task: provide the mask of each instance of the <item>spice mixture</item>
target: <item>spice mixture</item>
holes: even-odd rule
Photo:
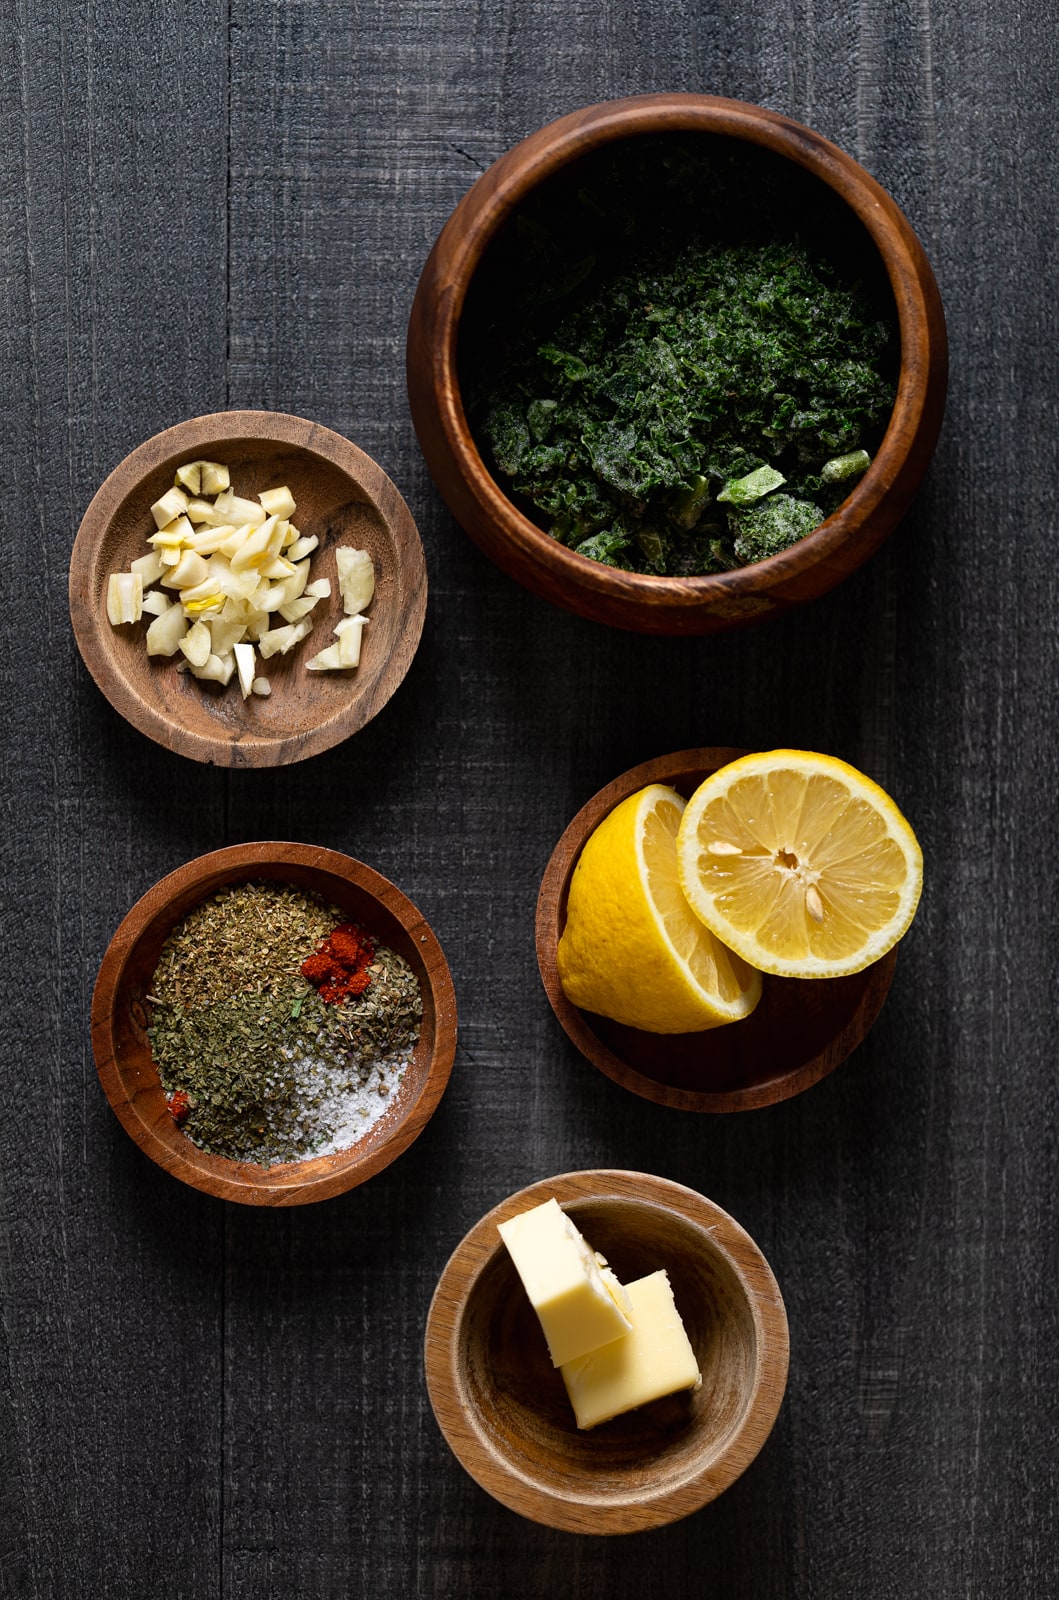
[[[196,1146],[218,1155],[266,1166],[346,1149],[387,1110],[419,1035],[422,1005],[417,979],[404,959],[346,920],[341,911],[293,885],[265,881],[224,888],[188,913],[167,939],[151,983],[149,1040],[174,1119]]]

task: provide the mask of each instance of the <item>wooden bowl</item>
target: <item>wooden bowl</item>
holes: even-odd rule
[[[504,1505],[537,1522],[579,1533],[632,1533],[676,1521],[714,1499],[744,1471],[764,1444],[779,1410],[788,1372],[788,1329],[781,1294],[764,1256],[743,1229],[712,1201],[674,1182],[637,1172],[595,1170],[558,1176],[529,1186],[490,1211],[465,1237],[442,1272],[429,1312],[425,1340],[426,1378],[432,1406],[446,1440],[471,1477]],[[623,1282],[665,1267],[702,1373],[701,1389],[665,1398],[587,1432],[579,1432],[559,1372],[552,1367],[538,1321],[497,1232],[497,1224],[554,1196]]]
[[[298,843],[259,842],[225,848],[195,859],[166,876],[135,904],[118,928],[104,957],[94,990],[91,1019],[93,1052],[103,1089],[122,1125],[144,1152],[174,1177],[211,1195],[252,1205],[290,1206],[328,1198],[354,1188],[385,1168],[418,1137],[439,1103],[451,1071],[456,1045],[456,1006],[451,977],[438,941],[419,911],[393,884],[364,864],[334,851]],[[424,1007],[419,1040],[390,1107],[356,1144],[341,1152],[266,1168],[205,1153],[184,1136],[172,1118],[150,1050],[144,1001],[164,942],[176,923],[193,907],[226,884],[270,880],[298,885],[325,897],[408,961],[419,982]]]
[[[744,1020],[711,1030],[680,1035],[653,1035],[576,1008],[563,993],[556,967],[556,949],[565,924],[570,879],[585,842],[602,820],[624,799],[652,783],[669,784],[686,798],[713,772],[747,752],[733,748],[705,748],[664,756],[632,768],[597,793],[574,817],[553,851],[540,886],[536,918],[537,960],[548,999],[564,1030],[584,1056],[615,1082],[648,1100],[677,1109],[704,1112],[731,1112],[765,1106],[802,1092],[839,1065],[861,1042],[877,1017],[891,984],[898,948],[860,973],[840,978],[805,980],[764,975],[762,996],[755,1010]]]
[[[188,420],[151,438],[123,460],[96,493],[79,527],[71,560],[69,586],[72,623],[84,663],[108,700],[128,721],[159,744],[193,759],[229,767],[286,765],[324,751],[359,730],[387,703],[410,667],[422,630],[428,588],[422,548],[412,516],[396,487],[372,459],[333,431],[292,415],[235,410]],[[115,628],[107,621],[107,576],[148,551],[147,536],[155,530],[149,508],[172,484],[176,467],[203,457],[228,465],[234,489],[246,498],[286,483],[297,501],[295,520],[302,534],[317,534],[320,544],[312,558],[311,577],[330,577],[333,595],[316,606],[314,634],[286,656],[278,654],[262,665],[273,692],[243,700],[235,680],[225,688],[177,672],[174,659],[148,656],[144,644],[146,622]],[[339,544],[368,549],[376,567],[376,589],[357,670],[308,674],[305,661],[333,639],[332,629],[343,613],[332,549]]]
[[[908,222],[888,194],[852,159],[822,137],[783,116],[748,104],[695,94],[659,94],[609,101],[566,116],[533,134],[495,162],[456,206],[428,258],[415,295],[408,333],[407,368],[410,405],[421,448],[438,488],[453,514],[488,557],[530,591],[592,620],[636,631],[663,634],[705,633],[761,621],[829,591],[877,549],[907,509],[933,453],[941,423],[947,379],[947,343],[942,307],[931,268]],[[490,267],[490,250],[527,199],[560,173],[611,145],[647,134],[701,135],[744,157],[757,148],[790,165],[782,184],[806,186],[836,218],[820,230],[816,243],[858,271],[876,276],[899,334],[900,360],[896,402],[888,428],[869,470],[835,513],[792,548],[755,565],[707,578],[662,578],[622,572],[578,555],[549,536],[514,505],[490,474],[473,438],[460,390],[467,307],[491,270],[502,279],[484,293],[504,295],[503,272]]]

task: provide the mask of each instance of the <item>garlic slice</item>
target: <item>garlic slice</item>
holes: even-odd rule
[[[113,573],[108,578],[107,606],[108,618],[114,626],[139,621],[142,614],[143,602],[143,579],[139,573]]]
[[[255,674],[255,652],[252,643],[240,642],[232,646],[243,700],[247,699],[251,692]]]
[[[375,586],[374,566],[369,551],[346,547],[336,547],[335,554],[338,576],[344,611],[351,616],[363,611],[373,598]]]
[[[296,503],[289,488],[285,485],[276,489],[263,491],[258,497],[259,502],[269,516],[275,516],[280,519],[289,519],[294,513],[296,509]]]

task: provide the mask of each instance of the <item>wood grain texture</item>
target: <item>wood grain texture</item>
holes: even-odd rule
[[[377,464],[347,440],[309,420],[274,412],[230,411],[185,421],[144,442],[115,468],[93,498],[81,522],[71,556],[69,586],[71,620],[82,658],[103,693],[134,727],[180,755],[225,766],[291,765],[351,737],[387,703],[402,681],[418,647],[427,600],[424,558],[416,527],[398,490]],[[259,664],[272,690],[267,697],[243,697],[234,686],[205,685],[177,672],[175,659],[148,656],[144,639],[148,621],[114,628],[105,615],[108,578],[148,552],[152,504],[172,487],[178,466],[205,457],[228,466],[234,492],[249,498],[283,484],[294,497],[300,532],[319,541],[311,556],[311,577],[328,579],[332,593],[314,609],[315,640]],[[344,611],[334,553],[342,547],[368,551],[376,580],[359,667],[351,672],[308,674],[306,660],[327,641]]]
[[[1056,724],[1059,719],[1055,221],[1057,32],[1044,0],[1006,11],[979,0],[747,1],[573,0],[570,5],[321,1],[49,8],[16,0],[4,40],[0,164],[5,540],[6,616],[33,620],[0,657],[7,750],[0,868],[7,897],[0,1034],[7,1070],[0,1150],[0,1596],[23,1600],[392,1596],[537,1600],[544,1593],[717,1600],[1019,1600],[1055,1586],[1059,1495],[1059,1081],[1054,1070]],[[762,628],[698,640],[623,635],[557,611],[507,580],[460,531],[435,494],[406,411],[402,362],[408,309],[432,241],[476,175],[537,126],[608,96],[670,89],[755,101],[815,128],[863,164],[904,210],[936,268],[953,359],[941,442],[916,505],[878,555],[833,593]],[[666,751],[722,745],[826,749],[867,772],[895,796],[925,846],[926,892],[878,1023],[844,1068],[790,1101],[733,1117],[682,1117],[622,1090],[585,1063],[551,1014],[534,964],[533,905],[552,846],[581,805],[620,773]],[[415,1146],[367,1185],[318,1206],[278,1210],[225,1205],[175,1182],[133,1147],[99,1092],[88,1025],[92,985],[109,940],[129,908],[162,874],[218,846],[265,837],[342,849],[402,885],[438,934],[453,973],[462,1024],[447,1095]],[[545,1530],[498,1505],[461,1470],[433,1421],[419,1366],[427,1306],[444,1261],[492,1204],[545,1174],[600,1167],[656,1173],[710,1196],[747,1229],[776,1270],[791,1327],[791,1373],[777,1424],[755,1462],[719,1500],[671,1527],[614,1541]],[[274,407],[332,426],[378,461],[406,499],[424,542],[431,597],[420,650],[394,699],[353,740],[291,768],[224,772],[177,757],[131,729],[89,681],[69,628],[66,582],[74,531],[99,484],[137,443],[181,419],[231,407]]]
[[[459,1460],[477,1482],[503,1504],[538,1523],[583,1535],[628,1534],[664,1526],[695,1512],[729,1488],[760,1451],[782,1402],[789,1357],[788,1331],[780,1291],[760,1250],[734,1220],[700,1194],[649,1174],[596,1170],[549,1177],[505,1199],[474,1226],[457,1247],[440,1276],[427,1317],[424,1360],[428,1390],[437,1421]],[[624,1284],[661,1269],[666,1271],[701,1374],[699,1387],[617,1418],[587,1434],[578,1430],[560,1373],[553,1368],[536,1316],[497,1231],[501,1224],[554,1198],[594,1250],[601,1252]]]
[[[448,1083],[456,1046],[457,1016],[452,980],[441,947],[416,907],[393,884],[363,864],[337,852],[285,842],[263,841],[208,853],[167,875],[134,905],[111,940],[100,967],[92,999],[92,1045],[102,1087],[121,1124],[141,1150],[174,1177],[210,1195],[247,1204],[273,1206],[311,1203],[343,1193],[378,1174],[413,1143],[434,1113]],[[164,945],[176,925],[198,905],[228,885],[268,880],[294,884],[335,906],[406,960],[418,983],[422,1007],[419,1036],[391,1106],[356,1144],[335,1154],[266,1168],[206,1153],[184,1136],[171,1116],[148,1038],[150,985]]]

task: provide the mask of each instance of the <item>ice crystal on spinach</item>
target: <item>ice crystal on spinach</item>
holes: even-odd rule
[[[669,575],[717,572],[762,558],[806,535],[847,496],[852,483],[832,477],[834,458],[850,459],[881,434],[895,395],[885,371],[889,329],[858,291],[839,282],[832,269],[797,243],[706,243],[691,239],[671,254],[657,249],[609,277],[596,272],[571,298],[564,284],[564,309],[544,336],[511,360],[501,381],[492,383],[474,408],[475,427],[504,486],[560,541],[592,559],[630,570]],[[741,508],[731,486],[747,481],[784,487]]]
[[[734,553],[742,564],[750,564],[782,551],[814,530],[824,518],[818,506],[806,500],[798,500],[787,494],[776,493],[737,513],[732,519],[734,526]]]

